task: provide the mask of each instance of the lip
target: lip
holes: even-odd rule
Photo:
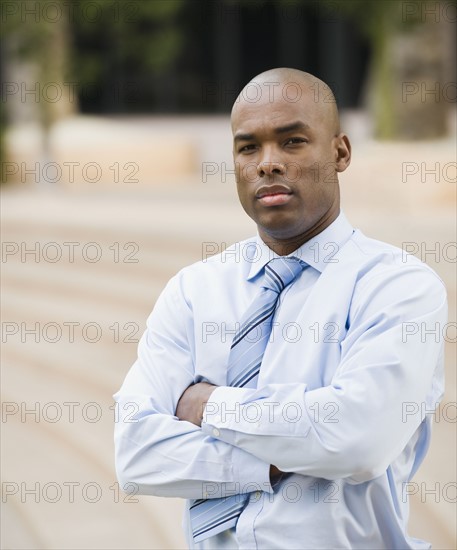
[[[292,190],[288,187],[284,185],[271,185],[269,186],[261,186],[257,191],[255,196],[258,201],[264,206],[279,206],[287,203],[291,199],[292,195]]]
[[[282,194],[288,194],[286,195],[292,194],[292,190],[288,186],[284,185],[275,184],[273,185],[264,185],[260,187],[257,191],[255,196],[259,199],[265,196],[271,195]]]

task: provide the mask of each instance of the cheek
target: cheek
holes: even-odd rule
[[[234,163],[235,180],[237,184],[240,182],[240,177],[241,171],[240,164],[239,162],[235,160]]]
[[[286,182],[292,185],[297,184],[304,180],[309,180],[309,168],[302,163],[298,163],[294,161],[292,161],[285,164],[285,171],[284,178]]]
[[[317,154],[312,157],[307,158],[305,162],[300,162],[300,164],[296,166],[291,165],[288,170],[287,174],[292,182],[294,177],[297,183],[301,181],[305,184],[318,186],[322,187],[323,185],[328,187],[337,182],[337,178],[335,169],[337,164],[330,158]]]
[[[237,176],[237,185],[236,183],[237,188],[237,192],[240,203],[243,204],[246,200],[246,184],[242,181],[240,181]]]
[[[237,181],[242,182],[247,185],[257,182],[259,178],[257,171],[257,163],[253,160],[244,162],[237,164],[235,169],[236,173]]]
[[[319,182],[319,172],[317,167],[318,165],[314,162],[305,163],[292,161],[287,163],[284,178],[285,182],[290,184],[295,190],[305,190],[309,189],[311,191],[312,187]]]
[[[240,183],[237,187],[239,203],[245,212],[251,217],[254,215],[255,208],[253,204],[252,200],[248,195],[246,191],[246,186]]]

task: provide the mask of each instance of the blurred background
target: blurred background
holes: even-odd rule
[[[2,298],[1,547],[7,549],[183,549],[180,500],[136,496],[132,487],[119,488],[114,473],[112,432],[118,413],[111,400],[133,362],[146,319],[166,281],[182,267],[209,256],[254,233],[254,225],[238,205],[232,169],[229,111],[243,85],[259,72],[280,65],[309,71],[332,86],[340,108],[343,126],[353,142],[353,164],[341,177],[343,208],[353,225],[372,237],[395,244],[431,265],[447,286],[450,306],[449,323],[423,338],[445,339],[447,390],[435,414],[435,429],[430,451],[416,478],[404,490],[411,502],[410,535],[428,540],[438,549],[456,548],[456,109],[456,1],[148,0],[1,1],[1,122]]]

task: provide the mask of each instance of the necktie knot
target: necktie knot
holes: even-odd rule
[[[262,286],[271,290],[279,294],[286,287],[301,273],[305,266],[305,263],[295,257],[280,257],[272,260],[266,264],[264,281]]]

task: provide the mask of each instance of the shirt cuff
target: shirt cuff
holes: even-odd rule
[[[206,434],[230,444],[235,445],[235,440],[236,432],[240,430],[242,422],[241,419],[241,405],[247,402],[255,390],[247,388],[235,388],[227,386],[220,386],[214,390],[204,408],[202,422],[202,429]]]
[[[217,387],[212,393],[203,412],[202,427],[205,433],[232,445],[240,447],[240,437],[245,436],[253,436],[306,437],[312,427],[310,422],[303,398],[306,387],[302,384],[279,384],[266,386],[262,388],[241,388],[226,386]]]

